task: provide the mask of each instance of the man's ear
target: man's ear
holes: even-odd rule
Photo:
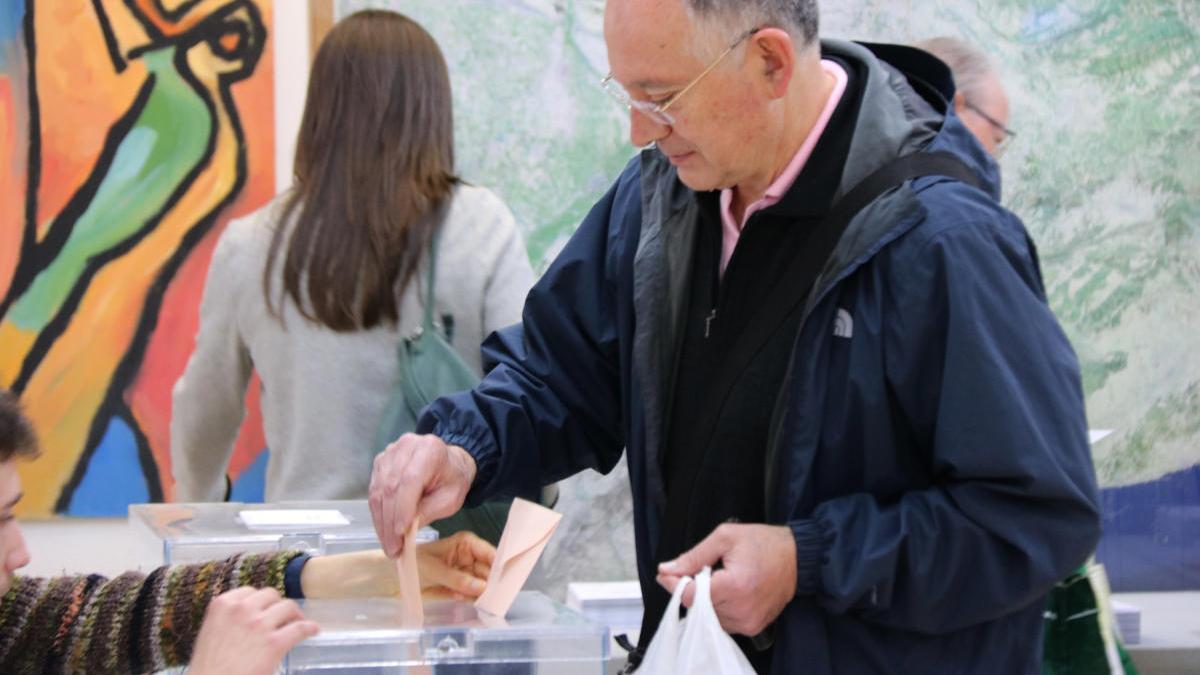
[[[960,90],[956,90],[953,100],[953,103],[956,114],[961,117],[966,108],[966,103],[965,94]]]
[[[791,37],[787,32],[777,28],[764,28],[753,35],[750,39],[749,49],[760,61],[760,72],[771,98],[783,98],[793,76],[796,65],[796,55]]]

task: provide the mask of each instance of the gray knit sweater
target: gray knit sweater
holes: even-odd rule
[[[354,333],[338,333],[305,320],[288,297],[283,306],[283,324],[269,312],[262,290],[262,276],[271,239],[283,199],[277,199],[253,215],[230,224],[215,249],[202,302],[196,348],[173,392],[171,449],[177,501],[220,501],[224,495],[226,470],[244,413],[244,396],[253,369],[262,378],[262,410],[269,455],[265,494],[267,501],[365,498],[374,457],[373,437],[398,376],[397,347],[401,336],[410,334],[422,321],[422,283],[410,283],[401,299],[399,327],[384,326]],[[436,316],[453,316],[452,345],[471,367],[480,370],[480,342],[493,330],[519,321],[524,299],[534,279],[520,232],[509,209],[490,190],[463,184],[457,188],[441,230],[436,277]],[[280,288],[282,272],[277,272],[272,288]]]

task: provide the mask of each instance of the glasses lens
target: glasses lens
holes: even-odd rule
[[[601,83],[602,87],[607,91],[612,98],[628,110],[636,110],[656,123],[669,126],[674,124],[674,119],[657,104],[633,99],[629,94],[610,74]]]
[[[629,108],[632,102],[628,94],[620,84],[610,74],[601,81],[601,86],[613,99],[623,106]]]

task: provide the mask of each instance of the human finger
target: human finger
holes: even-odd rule
[[[458,533],[462,536],[458,545],[458,550],[469,552],[470,560],[475,563],[483,563],[487,565],[489,569],[494,562],[496,553],[496,549],[491,543],[474,533],[465,531]]]
[[[408,433],[391,444],[375,458],[369,492],[369,503],[375,528],[383,549],[388,556],[393,558],[399,555],[403,531],[398,531],[395,523],[397,494],[401,492],[400,480],[402,467],[407,464],[406,455],[410,452],[411,440]]]
[[[691,549],[685,552],[673,560],[661,563],[658,568],[658,574],[678,576],[696,576],[704,567],[715,565],[730,549],[732,543],[731,528],[737,526],[721,525],[702,541]]]
[[[278,655],[278,660],[282,660],[283,655],[301,642],[320,633],[318,624],[310,620],[305,619],[291,622],[272,632],[268,639],[268,643]]]
[[[279,599],[279,601],[272,604],[265,608],[262,613],[263,621],[269,626],[273,628],[279,628],[295,621],[304,620],[305,617],[298,604],[292,600],[284,599]]]
[[[253,590],[249,595],[245,597],[244,602],[247,608],[256,612],[264,611],[268,607],[278,601],[282,598],[281,594],[274,588],[267,587]]]
[[[472,567],[472,573],[477,577],[486,580],[490,577],[492,567],[492,563],[475,562]]]

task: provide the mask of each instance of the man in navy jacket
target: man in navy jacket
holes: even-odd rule
[[[818,40],[815,0],[608,0],[604,28],[613,73],[606,84],[630,109],[633,144],[647,147],[595,207],[527,299],[522,324],[494,333],[483,346],[489,373],[477,389],[438,400],[425,411],[417,434],[402,437],[377,458],[371,488],[371,507],[384,548],[394,556],[413,517],[427,522],[494,495],[527,493],[586,468],[608,472],[627,451],[633,497],[638,564],[646,606],[643,647],[678,579],[720,562],[712,581],[712,599],[724,628],[735,635],[757,669],[779,673],[1018,673],[1039,671],[1043,599],[1050,588],[1086,558],[1099,536],[1097,497],[1076,357],[1048,306],[1032,245],[1020,220],[1000,207],[996,166],[944,102],[953,95],[904,70],[904,50]],[[983,190],[936,174],[906,181],[857,212],[829,255],[815,260],[810,236],[853,185],[901,155],[950,152],[973,171]]]

